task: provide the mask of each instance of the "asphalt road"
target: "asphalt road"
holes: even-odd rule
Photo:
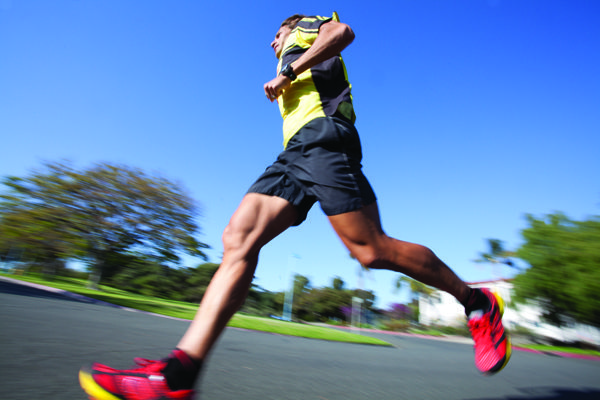
[[[292,400],[392,399],[495,400],[548,399],[563,400],[600,399],[600,362],[520,352],[515,352],[511,361],[504,371],[493,377],[484,377],[477,372],[473,364],[471,346],[464,344],[397,336],[385,336],[386,340],[395,344],[393,348],[337,343],[289,337],[228,328],[215,349],[198,386],[200,400],[244,399],[249,400],[281,399]],[[58,294],[0,281],[0,400],[36,399],[56,400],[87,399],[77,382],[77,372],[82,365],[95,361],[122,368],[131,366],[133,357],[160,358],[170,351],[187,327],[187,322],[73,300]]]

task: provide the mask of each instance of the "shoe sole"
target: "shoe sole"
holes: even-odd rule
[[[503,359],[500,364],[484,374],[488,375],[492,375],[502,370],[506,366],[510,359],[512,353],[512,349],[511,340],[509,335],[505,330],[504,332],[506,344],[506,353]],[[502,317],[504,312],[505,306],[504,300],[496,293],[492,291],[492,295],[495,297],[498,304],[500,315]]]
[[[97,400],[123,400],[123,399],[112,394],[104,389],[99,385],[95,381],[92,376],[91,371],[84,367],[80,370],[79,375],[79,381],[82,388],[88,395],[90,399]]]

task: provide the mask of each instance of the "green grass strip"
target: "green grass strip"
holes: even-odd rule
[[[274,319],[240,314],[236,314],[230,322],[230,326],[246,329],[255,330],[285,335],[316,339],[353,343],[376,345],[391,346],[390,344],[382,340],[349,332],[341,331],[335,329],[293,322],[280,321]]]
[[[13,275],[0,273],[3,276],[52,287],[121,306],[167,316],[190,320],[194,318],[197,308],[197,304],[169,300],[129,293],[112,287],[101,285],[99,290],[87,288],[84,280],[62,277],[57,277],[51,281],[38,276],[26,275]],[[361,344],[392,346],[388,343],[379,339],[334,329],[293,322],[289,322],[268,318],[244,315],[237,313],[231,320],[227,326],[245,329],[306,338]]]
[[[573,354],[585,355],[600,356],[600,351],[597,351],[585,349],[581,349],[569,347],[559,346],[542,345],[534,344],[521,344],[517,346],[520,347],[538,351],[545,352],[559,352]]]

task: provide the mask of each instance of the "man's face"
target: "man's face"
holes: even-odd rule
[[[277,58],[279,58],[283,49],[284,44],[288,37],[291,32],[290,28],[286,26],[282,26],[277,32],[274,39],[271,44],[271,46],[274,50]]]

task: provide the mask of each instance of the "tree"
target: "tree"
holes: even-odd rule
[[[309,320],[317,320],[325,322],[331,319],[338,320],[346,320],[342,308],[344,306],[352,305],[352,296],[349,291],[341,290],[337,290],[332,287],[323,287],[325,288],[312,289],[307,297],[308,308],[309,314],[307,318]]]
[[[278,307],[276,298],[278,294],[269,291],[256,284],[252,283],[247,297],[240,311],[255,315],[269,316],[281,313],[282,307]],[[281,301],[283,302],[283,297]]]
[[[433,288],[421,282],[406,276],[401,275],[396,281],[395,285],[398,290],[404,286],[408,286],[411,292],[413,299],[419,300],[418,299],[420,295],[426,295],[428,296],[432,294],[434,290]]]
[[[295,274],[293,284],[294,296],[297,297],[301,296],[305,293],[309,291],[311,286],[310,281],[308,278],[300,274]]]
[[[207,259],[202,250],[209,246],[198,241],[194,236],[200,229],[194,221],[199,208],[179,186],[163,177],[148,174],[139,169],[120,165],[98,164],[80,173],[68,165],[59,163],[46,163],[42,171],[34,171],[28,178],[8,177],[2,181],[9,191],[0,196],[0,238],[4,245],[23,249],[28,256],[53,260],[63,260],[74,257],[89,261],[91,269],[100,277],[111,277],[119,271],[121,265],[112,261],[122,254],[132,251],[144,254],[160,263],[178,263],[181,252]]]
[[[310,302],[308,298],[311,291],[311,287],[310,280],[306,277],[300,274],[295,274],[293,284],[293,304],[292,311],[299,319],[310,319],[306,317],[310,314]],[[281,308],[283,308],[286,298],[285,292],[278,296],[275,299],[277,305],[281,304]]]
[[[210,282],[217,271],[219,267],[219,264],[211,263],[203,263],[194,268],[188,268],[188,278],[186,281],[185,300],[192,302],[200,302],[202,299]]]
[[[186,270],[181,270],[173,269],[161,264],[155,260],[142,254],[117,254],[118,258],[122,261],[123,268],[107,282],[123,290],[148,296],[177,300],[183,300],[182,292],[183,292],[186,279]]]
[[[363,304],[366,310],[372,310],[376,299],[376,297],[373,291],[369,290],[359,289],[355,289],[350,291],[351,296],[354,297],[360,298],[363,302]]]
[[[504,264],[513,267],[514,264],[510,258],[515,256],[515,252],[510,251],[506,250],[504,246],[504,242],[498,239],[487,239],[487,242],[489,251],[480,253],[480,258],[473,261],[478,262],[486,262],[494,264]]]
[[[411,292],[411,297],[412,297],[410,305],[408,307],[412,310],[411,314],[414,320],[414,321],[418,322],[420,313],[419,304],[419,299],[421,295],[429,296],[433,293],[435,289],[421,282],[406,276],[400,275],[395,283],[396,289],[400,289],[404,286],[408,286]]]
[[[345,283],[342,278],[341,278],[337,276],[333,279],[332,286],[334,290],[343,290],[345,285]]]
[[[526,216],[529,226],[521,232],[525,242],[517,251],[518,257],[531,265],[524,273],[517,275],[514,281],[515,293],[515,300],[519,302],[534,300],[542,303],[545,319],[559,326],[571,320],[600,327],[600,256],[600,217],[596,216],[584,221],[571,220],[561,213],[554,213],[538,219],[531,215]]]
[[[347,307],[352,308],[352,297],[358,297],[362,299],[365,309],[371,309],[375,301],[375,296],[373,292],[359,289],[350,290],[344,288],[345,284],[343,280],[338,277],[334,277],[330,287],[314,288],[305,291],[299,296],[295,295],[294,308],[296,316],[301,319],[309,321],[327,321],[331,319],[341,321],[347,320],[346,315]],[[297,274],[296,279],[305,277]]]

